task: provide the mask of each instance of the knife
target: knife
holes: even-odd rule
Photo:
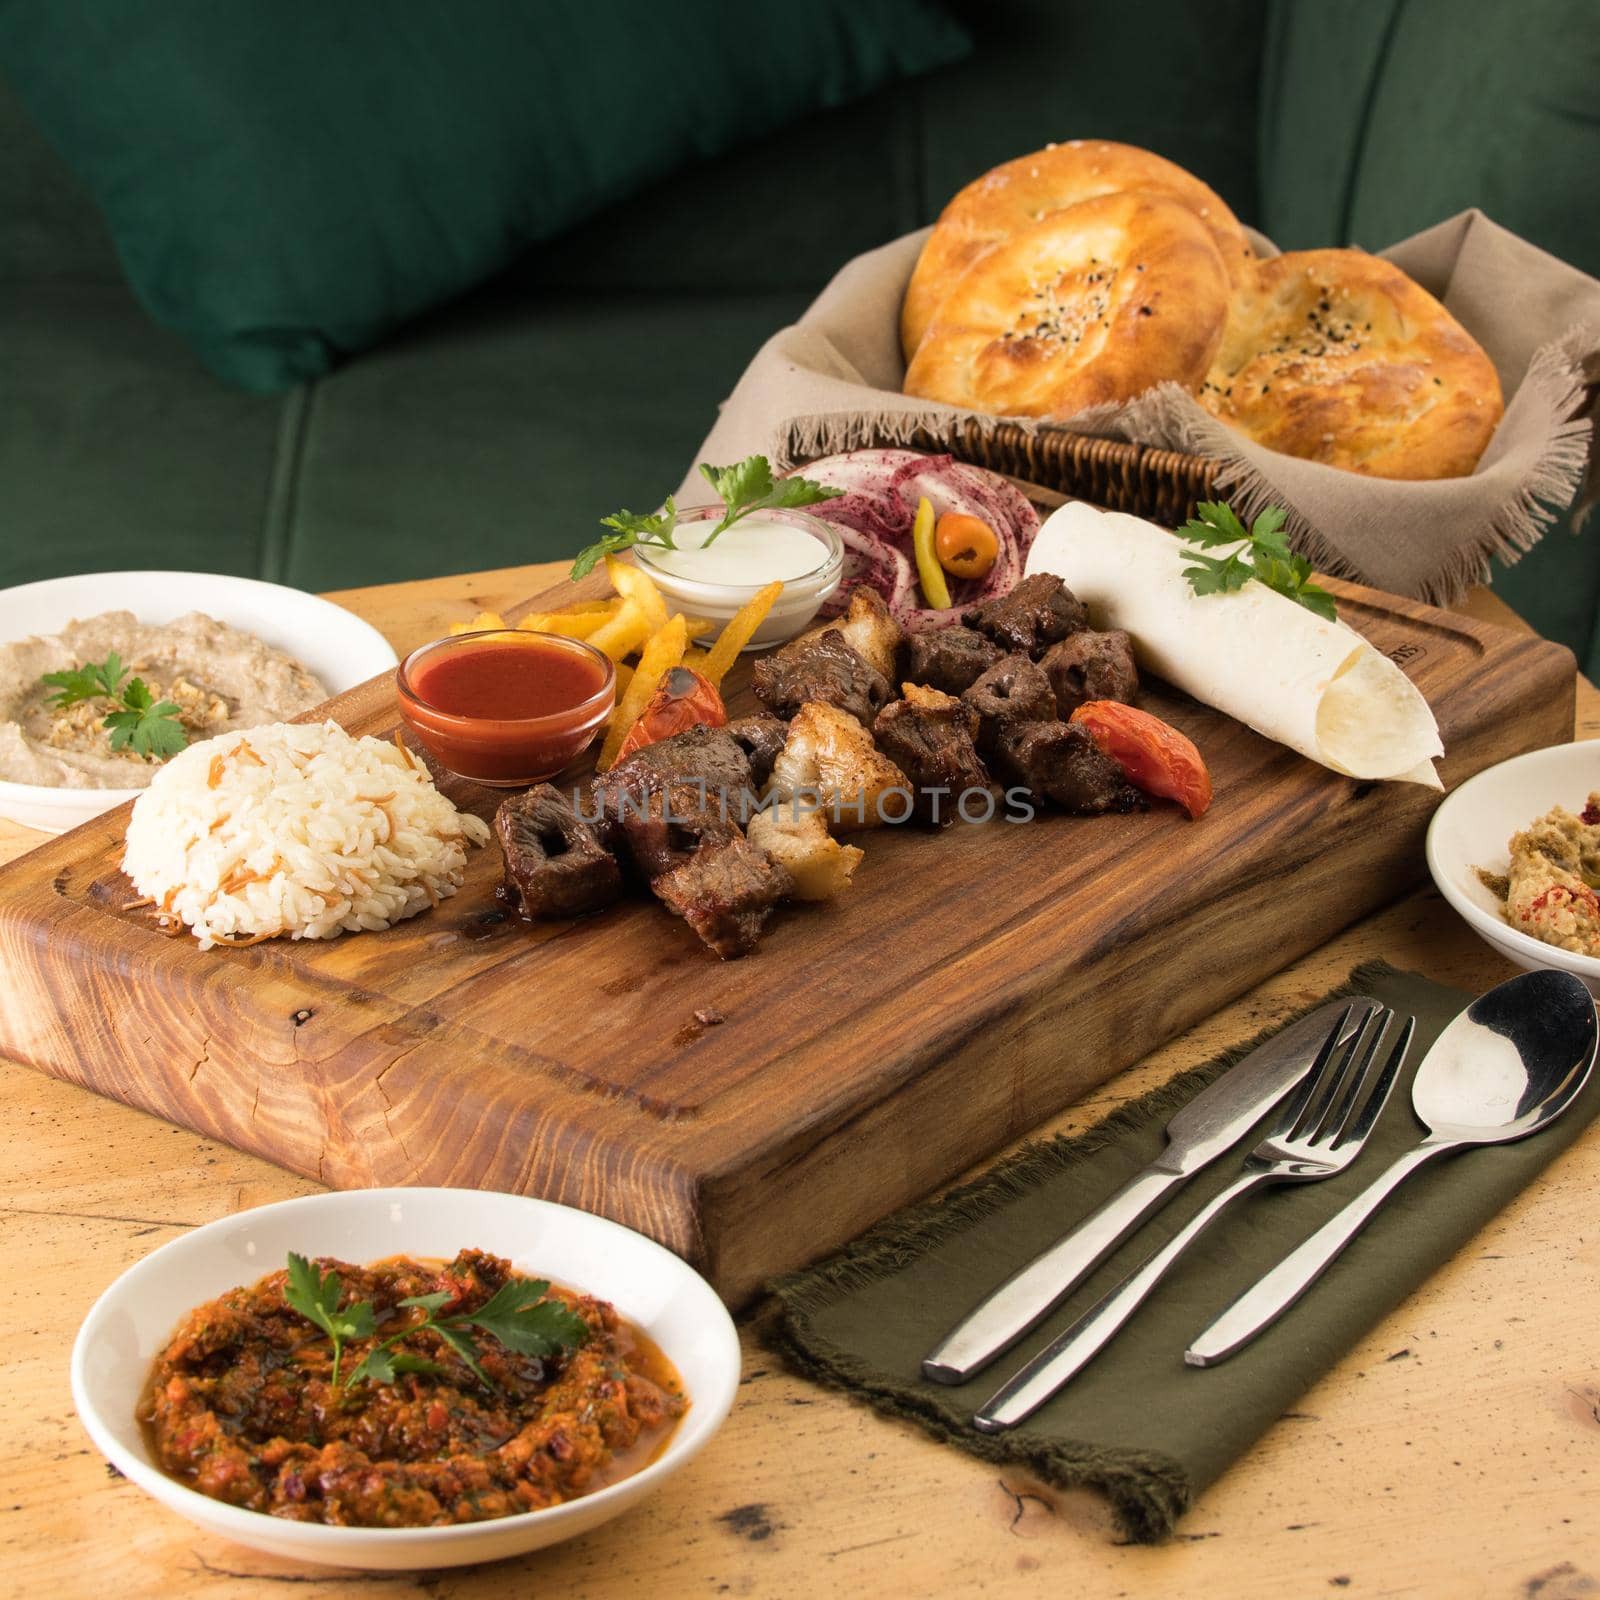
[[[1035,1326],[1157,1207],[1205,1166],[1225,1153],[1308,1071],[1341,1010],[1340,1044],[1353,1035],[1379,1006],[1375,1000],[1360,997],[1326,1003],[1259,1046],[1189,1101],[1166,1125],[1166,1144],[1160,1156],[1085,1219],[985,1298],[922,1361],[923,1376],[945,1384],[962,1384]]]

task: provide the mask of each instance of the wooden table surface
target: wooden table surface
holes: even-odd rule
[[[182,1230],[317,1186],[181,1129],[9,1063],[0,1063],[0,1111],[10,1174],[0,1222],[10,1273],[6,1368],[11,1420],[0,1448],[0,1596],[220,1596],[391,1597],[587,1596],[1052,1593],[1088,1596],[1512,1596],[1570,1600],[1600,1592],[1600,1132],[1591,1132],[1299,1402],[1194,1506],[1171,1543],[1155,1548],[1120,1545],[1103,1503],[1090,1492],[1060,1493],[1017,1472],[997,1470],[786,1372],[746,1329],[741,1400],[713,1444],[659,1494],[615,1524],[545,1553],[489,1567],[395,1576],[343,1574],[280,1562],[201,1533],[116,1476],[89,1443],[73,1412],[66,1373],[69,1347],[87,1307],[122,1269]],[[1475,990],[1511,974],[1429,888],[1368,919],[1046,1125],[1068,1132],[1306,1003],[1372,956]],[[551,583],[558,569],[534,566],[332,595],[376,624],[402,652],[478,609],[505,607]],[[1579,680],[1578,736],[1600,736],[1600,694]],[[25,851],[39,836],[0,822],[0,860]],[[1515,624],[1505,607],[1480,592],[1465,609]]]

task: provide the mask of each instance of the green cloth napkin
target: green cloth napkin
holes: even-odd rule
[[[1222,1309],[1423,1135],[1409,1105],[1410,1078],[1426,1049],[1471,997],[1380,962],[1359,967],[1339,993],[1367,993],[1417,1019],[1417,1035],[1400,1084],[1361,1157],[1339,1177],[1247,1195],[1199,1239],[1107,1349],[1027,1423],[1001,1436],[983,1435],[970,1426],[971,1413],[1019,1366],[1176,1232],[1238,1173],[1242,1159],[1272,1119],[1184,1187],[1032,1334],[963,1387],[942,1387],[920,1379],[919,1359],[973,1304],[1156,1157],[1171,1115],[1259,1039],[1128,1104],[1084,1134],[1032,1143],[962,1189],[891,1217],[836,1256],[771,1284],[776,1301],[767,1336],[798,1367],[995,1464],[1019,1466],[1060,1487],[1091,1486],[1105,1492],[1130,1538],[1147,1543],[1167,1535],[1193,1500],[1351,1346],[1498,1212],[1600,1113],[1600,1073],[1563,1117],[1543,1133],[1520,1143],[1445,1155],[1409,1179],[1308,1295],[1251,1346],[1213,1369],[1188,1368],[1182,1350]]]

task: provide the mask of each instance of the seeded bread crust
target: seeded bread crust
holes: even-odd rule
[[[919,258],[903,301],[901,325],[903,351],[909,363],[942,303],[970,266],[988,251],[1051,213],[1105,194],[1134,191],[1157,194],[1186,206],[1205,222],[1222,257],[1231,284],[1242,284],[1255,257],[1239,222],[1217,193],[1184,169],[1146,150],[1109,141],[1074,140],[1056,144],[996,167],[958,192],[945,207]]]
[[[1374,477],[1423,480],[1462,476],[1472,472],[1503,414],[1502,386],[1486,353],[1442,305],[1394,265],[1358,250],[1328,249],[1288,253],[1257,264],[1249,284],[1237,294],[1220,348],[1200,391],[1200,402],[1217,417],[1271,449]]]
[[[1165,380],[1197,389],[1219,347],[1228,310],[1229,278],[1209,228],[1191,209],[1161,195],[1116,192],[1056,211],[978,258],[943,301],[906,373],[906,393],[982,412],[1027,417],[1065,417],[1099,403],[1126,400]]]

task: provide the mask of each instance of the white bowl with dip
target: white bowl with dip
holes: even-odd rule
[[[380,632],[351,612],[303,591],[258,580],[212,574],[158,571],[91,573],[0,589],[0,644],[56,633],[74,621],[114,610],[130,610],[142,623],[161,624],[196,610],[252,634],[300,661],[334,696],[396,666],[397,655]],[[73,788],[0,781],[0,817],[48,833],[61,833],[136,797],[142,789]]]
[[[1442,896],[1499,955],[1523,970],[1551,968],[1577,975],[1595,995],[1600,995],[1600,959],[1562,950],[1516,928],[1505,920],[1495,894],[1479,879],[1477,868],[1503,875],[1509,866],[1509,840],[1557,805],[1579,813],[1591,792],[1600,789],[1600,742],[1581,741],[1533,751],[1487,768],[1452,791],[1435,811],[1426,837],[1427,866]]]
[[[671,607],[687,617],[711,622],[718,632],[764,586],[778,579],[784,586],[774,606],[745,648],[752,651],[777,645],[799,634],[812,622],[824,601],[836,591],[843,576],[844,544],[836,529],[821,519],[793,509],[750,512],[706,546],[704,542],[725,512],[721,504],[680,510],[673,535],[677,549],[667,550],[651,545],[634,546],[633,556],[662,592]]]
[[[94,1444],[125,1476],[169,1508],[209,1532],[276,1555],[326,1565],[383,1570],[427,1569],[489,1561],[526,1553],[589,1531],[654,1492],[705,1446],[725,1419],[736,1395],[741,1371],[738,1338],[730,1317],[712,1288],[678,1257],[647,1238],[597,1216],[529,1197],[467,1189],[391,1188],[320,1194],[245,1211],[183,1234],[124,1271],[99,1298],[83,1322],[70,1358],[73,1402]],[[388,1529],[301,1523],[226,1504],[187,1487],[158,1466],[134,1413],[155,1361],[187,1312],[233,1287],[251,1284],[283,1264],[289,1251],[365,1264],[398,1255],[448,1260],[468,1246],[509,1258],[513,1266],[607,1299],[653,1339],[676,1368],[691,1405],[656,1460],[622,1480],[546,1510],[446,1527]]]

